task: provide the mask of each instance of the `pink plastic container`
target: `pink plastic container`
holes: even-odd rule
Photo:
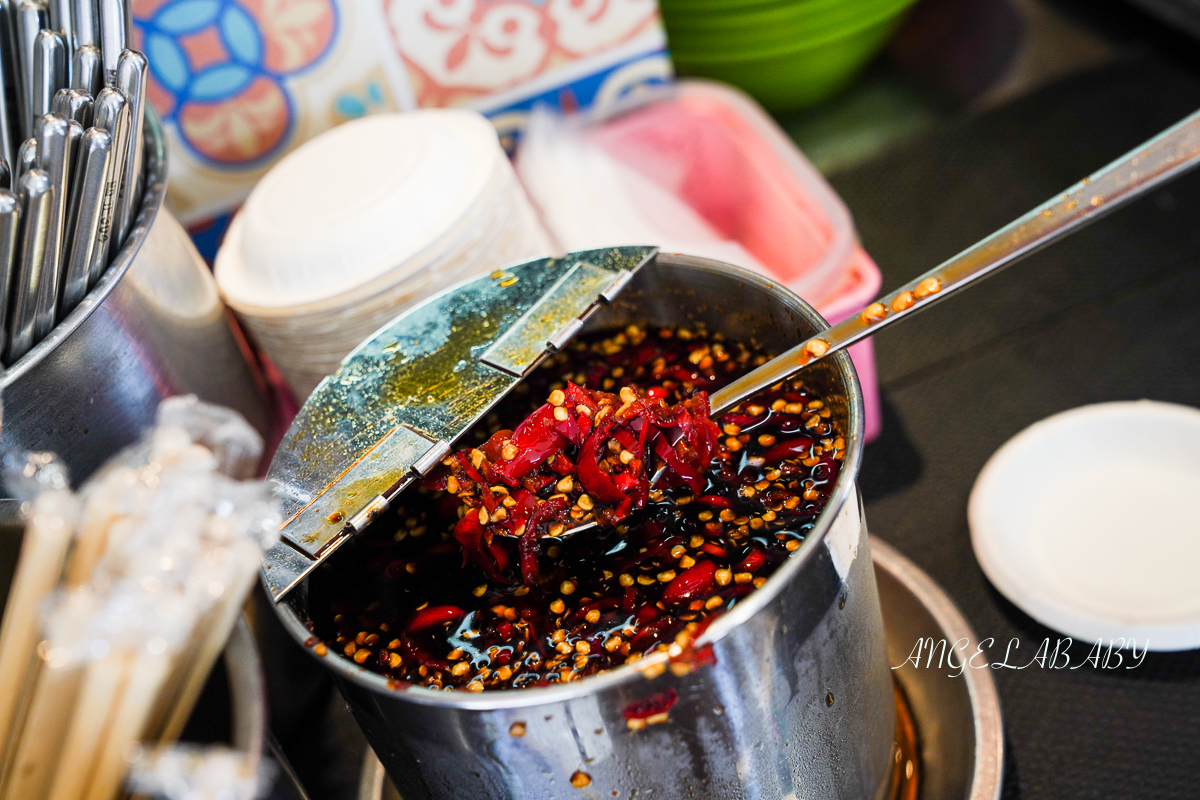
[[[586,138],[684,201],[727,238],[738,241],[757,263],[740,263],[790,287],[833,324],[859,311],[875,297],[881,285],[880,271],[858,243],[849,212],[833,190],[771,118],[751,98],[727,85],[707,81],[685,80],[672,85],[645,91],[597,120],[587,129]],[[876,437],[881,429],[881,412],[872,341],[868,339],[849,348],[864,390],[867,441]]]

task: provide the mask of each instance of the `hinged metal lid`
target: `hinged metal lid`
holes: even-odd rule
[[[265,583],[277,601],[337,548],[386,509],[393,498],[447,455],[453,442],[485,414],[548,354],[568,343],[598,306],[613,299],[635,272],[656,254],[653,247],[623,247],[573,253],[564,257],[531,261],[459,284],[402,313],[346,357],[338,371],[321,382],[306,401],[277,450],[267,476],[276,482],[285,517],[281,543],[269,552],[264,567]]]

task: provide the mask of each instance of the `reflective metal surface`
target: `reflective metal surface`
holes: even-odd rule
[[[912,715],[918,741],[917,790],[922,800],[998,800],[1002,786],[1003,732],[998,698],[990,669],[972,670],[956,678],[938,670],[917,670],[909,664],[894,670]],[[964,617],[932,579],[896,550],[874,537],[871,546],[890,660],[893,666],[903,663],[917,638],[954,641],[968,639],[968,652],[973,652],[977,640]],[[368,749],[360,780],[358,800],[403,800],[375,754]],[[898,786],[893,786],[893,796],[905,797],[901,778],[908,764],[897,762]]]
[[[963,669],[960,677],[951,677],[957,670],[946,666],[939,669],[936,658],[931,667],[916,668],[908,659],[918,639],[963,643],[958,653],[975,654],[978,638],[953,602],[933,580],[909,560],[881,540],[871,540],[876,564],[876,574],[887,633],[888,659],[914,713],[920,741],[923,800],[998,800],[1001,791],[1004,747],[1002,721],[997,690],[989,667]]]
[[[452,443],[519,382],[522,375],[574,335],[587,317],[612,299],[656,250],[645,247],[627,247],[574,253],[555,259],[540,259],[465,281],[404,312],[349,354],[336,374],[321,380],[291,425],[270,467],[270,477],[277,482],[286,520],[281,541],[265,560],[265,583],[272,596],[279,600],[352,535],[362,530],[421,473],[436,465]]]
[[[854,369],[844,354],[814,366],[810,375],[848,431],[848,452],[833,497],[804,544],[764,586],[713,623],[695,645],[712,644],[715,663],[690,669],[659,653],[613,671],[562,686],[499,692],[442,692],[388,681],[332,653],[318,660],[328,668],[372,746],[408,800],[432,798],[563,798],[629,796],[743,798],[874,798],[887,787],[894,731],[894,706],[878,598],[865,527],[854,488],[862,446],[862,405]],[[627,323],[704,325],[731,338],[755,339],[774,351],[782,350],[825,324],[813,310],[781,286],[743,270],[707,260],[661,254],[637,272],[617,300],[591,318],[587,328],[602,329]],[[668,689],[680,696],[666,722],[635,731],[626,727],[622,709]],[[297,642],[308,642],[304,585],[275,608]],[[570,783],[577,770],[591,779],[582,791]],[[523,737],[508,732],[514,723],[524,723]]]
[[[45,450],[57,452],[69,465],[74,481],[82,480],[116,451],[134,441],[153,420],[158,403],[167,396],[189,393],[239,410],[260,432],[267,425],[261,397],[231,330],[213,280],[182,228],[166,213],[158,214],[165,191],[167,163],[160,127],[147,118],[145,192],[141,209],[129,236],[110,267],[78,306],[56,325],[49,335],[0,376],[0,392],[4,405],[4,419],[0,434],[0,451]]]

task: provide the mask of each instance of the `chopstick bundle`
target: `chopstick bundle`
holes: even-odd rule
[[[258,575],[263,550],[276,542],[280,516],[265,483],[229,477],[249,473],[261,454],[262,440],[236,413],[187,398],[171,398],[160,407],[157,426],[137,444],[119,454],[75,494],[62,487],[36,494],[17,578],[0,631],[0,687],[6,697],[29,697],[27,709],[12,701],[0,706],[0,733],[5,733],[7,758],[0,773],[0,800],[111,800],[120,794],[130,751],[141,743],[169,743],[179,735]],[[18,461],[8,469],[11,488],[14,472],[30,472],[33,485],[49,464]],[[36,608],[46,606],[39,629]]]
[[[14,103],[0,101],[0,189],[16,193],[27,173],[39,169],[49,178],[48,199],[25,191],[18,212],[38,223],[19,228],[15,247],[0,248],[0,307],[8,309],[12,297],[36,297],[31,319],[15,313],[0,321],[3,365],[11,365],[44,338],[83,298],[96,283],[132,229],[143,191],[143,142],[148,64],[144,54],[127,48],[131,18],[128,0],[0,0],[0,99],[11,97]]]

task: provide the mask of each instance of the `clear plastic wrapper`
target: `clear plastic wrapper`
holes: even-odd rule
[[[136,794],[160,800],[252,800],[265,795],[271,784],[274,774],[273,764],[264,761],[257,771],[245,754],[222,747],[175,746],[140,753],[133,763],[126,787]]]
[[[23,502],[29,501],[45,491],[70,488],[69,472],[65,464],[52,453],[24,451],[5,454],[3,461],[4,482],[9,494]]]
[[[12,629],[18,645],[0,652],[0,683],[12,683],[22,701],[0,702],[0,723],[8,720],[5,770],[0,782],[0,800],[111,800],[121,789],[128,749],[140,742],[171,742],[178,736],[259,572],[263,550],[277,541],[280,515],[264,482],[232,478],[252,473],[261,454],[262,441],[236,413],[199,402],[193,397],[164,402],[157,426],[117,456],[73,495],[55,459],[35,454],[7,460],[7,475],[26,492],[29,523],[26,541],[44,544],[37,552],[43,567],[34,605],[12,625],[6,613],[5,636]],[[38,644],[38,606],[44,606],[42,641]],[[12,665],[24,660],[26,671],[5,669],[5,652]]]

